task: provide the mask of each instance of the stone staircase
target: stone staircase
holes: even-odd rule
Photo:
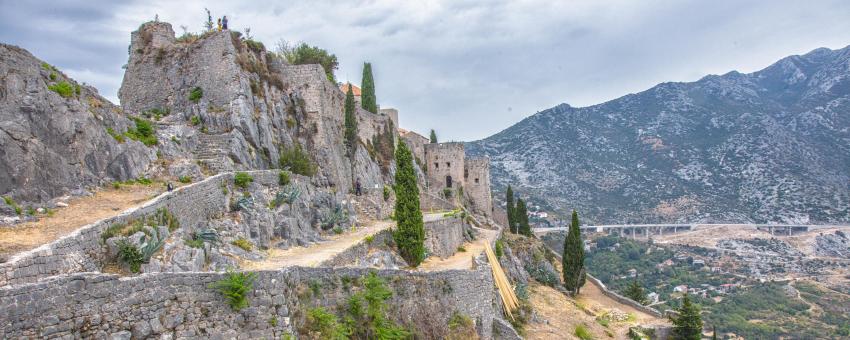
[[[198,135],[198,143],[193,153],[196,159],[201,162],[204,166],[212,172],[211,175],[233,170],[228,161],[230,138],[229,134],[204,134],[202,133]]]

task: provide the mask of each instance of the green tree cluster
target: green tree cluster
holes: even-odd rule
[[[338,61],[336,56],[323,49],[316,46],[310,46],[306,43],[302,42],[294,45],[282,40],[277,47],[277,53],[291,64],[299,65],[308,64],[318,64],[322,66],[326,74],[328,80],[335,84],[336,80],[334,72],[338,67]]]
[[[405,142],[399,141],[395,154],[397,168],[394,187],[396,196],[395,215],[397,226],[393,233],[393,238],[399,250],[401,257],[412,267],[418,266],[424,259],[425,253],[424,242],[425,234],[422,213],[420,209],[419,192],[415,175],[412,156]]]
[[[366,62],[363,67],[363,71],[361,89],[361,104],[364,109],[368,111],[373,113],[377,113],[378,109],[375,91],[375,86],[372,71],[371,63]]]
[[[356,106],[351,84],[349,82],[346,94],[344,109],[344,123],[345,127],[344,134],[344,142],[346,146],[349,157],[353,157],[355,151],[357,146],[357,140],[358,136],[357,128],[358,130],[356,115],[355,116]]]
[[[532,236],[527,208],[527,203],[519,197],[517,200],[514,216],[515,220],[514,223],[519,234],[527,236]]]
[[[579,294],[581,288],[584,284],[586,280],[586,274],[584,266],[584,245],[580,235],[579,222],[577,211],[572,211],[572,218],[568,233],[565,239],[562,258],[563,270],[564,286],[571,294],[575,295]]]

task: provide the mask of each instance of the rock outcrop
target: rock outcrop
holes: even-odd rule
[[[0,175],[0,195],[8,196],[19,202],[43,202],[64,194],[82,190],[114,180],[124,180],[141,176],[156,157],[155,149],[147,147],[140,142],[128,139],[121,141],[111,136],[108,131],[126,131],[134,126],[121,110],[99,95],[94,88],[78,83],[54,67],[36,58],[26,51],[15,46],[0,44]]]
[[[132,34],[128,65],[119,94],[124,110],[146,116],[161,114],[157,123],[165,157],[176,160],[183,158],[198,159],[207,173],[245,169],[265,169],[278,167],[281,152],[301,147],[319,165],[315,179],[318,185],[334,187],[341,193],[352,192],[354,180],[359,179],[364,188],[382,188],[392,171],[383,171],[374,157],[362,146],[349,158],[343,145],[343,93],[327,79],[321,65],[290,65],[272,53],[266,51],[262,43],[243,38],[235,31],[209,32],[202,35],[177,39],[169,23],[149,22]],[[163,169],[167,174],[175,175],[178,169]]]

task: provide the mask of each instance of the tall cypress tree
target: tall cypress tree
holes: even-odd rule
[[[438,143],[437,135],[436,134],[434,129],[431,129],[430,134],[430,143]]]
[[[344,109],[344,123],[345,127],[344,136],[344,140],[349,157],[353,156],[357,146],[357,120],[355,115],[356,105],[351,85],[349,82],[346,94]]]
[[[574,210],[572,213],[572,219],[568,233],[565,239],[562,259],[563,261],[563,270],[564,286],[571,294],[575,295],[579,294],[581,288],[584,284],[586,280],[586,273],[584,267],[584,246],[581,237],[577,212]]]
[[[682,304],[677,311],[679,315],[670,317],[673,324],[673,334],[675,339],[698,340],[702,338],[703,325],[700,314],[700,308],[691,302],[688,294],[686,293],[682,300]]]
[[[532,236],[527,208],[527,203],[523,200],[518,198],[515,213],[516,226],[518,233],[527,236]]]
[[[411,267],[416,267],[424,260],[425,252],[424,242],[425,236],[422,213],[420,209],[419,192],[411,153],[406,144],[399,139],[395,154],[397,168],[395,176],[395,185],[394,189],[396,194],[395,213],[397,227],[393,233],[393,238],[399,250],[401,256]]]
[[[507,204],[506,211],[509,229],[511,232],[516,234],[517,232],[516,226],[514,222],[515,218],[515,208],[512,187],[509,185],[506,192],[506,200]]]
[[[648,301],[647,297],[643,288],[635,279],[630,285],[625,292],[625,296],[641,304],[646,305]]]
[[[375,90],[375,86],[372,71],[371,63],[366,62],[368,63],[364,63],[363,70],[361,89],[361,96],[362,108],[370,112],[375,113],[378,111]]]

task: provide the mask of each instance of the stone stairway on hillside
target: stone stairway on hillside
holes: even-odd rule
[[[202,133],[198,135],[198,143],[193,153],[196,159],[202,163],[206,168],[210,170],[211,174],[216,174],[232,170],[228,158],[230,139],[229,134],[206,134]]]

